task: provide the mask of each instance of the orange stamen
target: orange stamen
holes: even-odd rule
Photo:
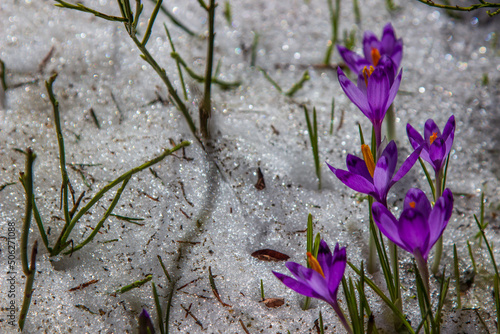
[[[374,66],[377,66],[379,61],[381,57],[379,50],[376,48],[372,48],[371,51],[371,55]]]
[[[434,133],[430,136],[429,141],[430,139],[430,144],[432,144],[437,137],[437,132],[432,132]]]
[[[366,164],[367,168],[369,172],[372,177],[374,176],[375,164],[373,156],[369,146],[365,144],[363,144],[361,148],[364,160]]]
[[[363,74],[366,86],[368,86],[368,78],[370,77],[374,70],[373,66],[371,66],[368,68],[365,66],[362,72],[363,72]]]
[[[416,204],[414,201],[410,202],[409,204],[411,208],[415,208]]]
[[[325,276],[321,267],[321,266],[315,257],[309,252],[307,252],[308,262],[311,268],[317,272],[322,275],[323,278],[325,278]]]

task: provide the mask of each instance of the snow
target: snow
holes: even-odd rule
[[[181,113],[171,104],[151,103],[159,95],[166,100],[167,90],[155,72],[143,60],[121,24],[52,5],[53,1],[7,0],[0,3],[0,58],[6,66],[7,89],[0,113],[0,184],[16,182],[0,191],[0,236],[7,236],[7,222],[14,222],[20,239],[24,208],[24,192],[17,178],[24,169],[24,156],[16,150],[31,147],[36,152],[34,193],[46,227],[51,227],[50,242],[53,246],[63,225],[59,208],[60,175],[53,115],[44,83],[54,71],[60,73],[53,87],[59,99],[67,163],[99,165],[82,168],[92,187],[88,188],[74,169],[67,169],[77,195],[86,190],[84,202],[110,181],[171,147],[170,141],[192,140],[185,152],[171,156],[152,168],[159,177],[146,170],[133,176],[113,213],[124,216],[145,218],[141,227],[110,217],[95,240],[71,256],[49,257],[33,220],[29,241],[40,240],[32,302],[25,329],[25,333],[136,333],[138,315],[144,306],[157,322],[150,283],[114,297],[112,291],[152,274],[165,310],[168,286],[156,256],[161,255],[171,275],[178,279],[170,316],[172,333],[242,333],[241,320],[251,333],[310,333],[321,309],[328,332],[342,332],[341,325],[327,304],[315,301],[309,311],[301,311],[302,298],[285,287],[272,275],[272,270],[286,272],[283,262],[262,262],[249,255],[255,250],[269,248],[288,254],[292,261],[304,263],[307,214],[314,215],[315,228],[329,244],[347,246],[348,259],[357,266],[367,255],[368,234],[366,201],[339,182],[323,164],[321,190],[317,190],[317,182],[302,104],[318,110],[320,160],[344,168],[346,154],[360,154],[359,122],[367,135],[370,124],[342,92],[334,70],[320,67],[331,32],[326,1],[231,1],[233,20],[231,26],[224,20],[222,0],[216,12],[216,61],[221,60],[221,80],[243,80],[239,88],[227,92],[213,86],[213,152],[207,153],[194,139]],[[430,117],[441,127],[453,113],[458,123],[447,184],[455,194],[455,210],[444,238],[447,273],[452,273],[452,245],[456,242],[462,270],[471,266],[465,240],[470,239],[480,271],[473,288],[461,297],[464,307],[481,309],[456,311],[454,286],[450,291],[445,309],[451,320],[444,325],[444,333],[470,333],[483,331],[476,312],[480,313],[492,332],[496,319],[491,292],[492,268],[484,248],[478,248],[477,231],[472,215],[479,212],[480,192],[487,194],[488,238],[497,245],[499,238],[495,216],[500,200],[498,145],[500,138],[498,18],[489,18],[483,13],[467,13],[461,21],[415,1],[406,2],[400,12],[388,13],[382,0],[361,1],[362,26],[357,28],[357,48],[360,52],[362,30],[369,29],[379,35],[386,22],[392,22],[399,37],[404,37],[403,82],[395,103],[400,159],[411,153],[404,129],[408,121],[419,131]],[[162,24],[168,25],[178,52],[197,73],[204,73],[206,41],[186,34],[160,13],[147,48],[180,88],[176,68]],[[206,33],[206,15],[197,2],[173,0],[164,5],[199,35]],[[311,78],[292,99],[282,96],[249,62],[253,31],[260,35],[256,60],[286,91],[308,68]],[[400,254],[405,306],[414,327],[419,321],[418,303],[410,297],[416,293],[410,255]],[[428,185],[418,165],[391,192],[389,204],[397,211],[408,188],[417,186],[429,193]],[[84,216],[71,234],[76,244],[88,235],[103,214],[115,190]],[[7,257],[2,255],[0,276],[1,332],[16,332],[6,321]],[[390,313],[368,289],[376,324],[391,332]],[[195,121],[203,87],[185,75],[189,91],[189,107]],[[120,15],[115,1],[85,1],[84,5],[112,15]],[[284,306],[270,310],[260,302],[260,279],[264,284],[266,296],[285,298]],[[356,27],[350,5],[343,2],[339,31]],[[15,303],[20,310],[25,280],[18,257]],[[207,275],[210,266],[222,301],[232,306],[224,307],[214,298]],[[139,29],[143,33],[154,4],[147,1]],[[331,97],[336,102],[334,135],[329,135]],[[257,168],[261,167],[267,188],[256,190]],[[98,282],[78,291],[68,290],[93,279]],[[89,112],[93,108],[101,128],[96,127]],[[198,325],[182,308],[189,309],[202,325]],[[341,61],[335,50],[332,62]],[[4,239],[2,253],[6,255],[7,243]],[[481,84],[486,73],[490,83]],[[440,284],[431,278],[435,290]]]

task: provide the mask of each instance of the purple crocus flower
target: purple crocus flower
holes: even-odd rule
[[[421,148],[417,148],[405,161],[395,174],[398,157],[397,145],[392,140],[386,147],[382,153],[376,164],[375,163],[369,147],[363,144],[362,149],[364,160],[353,155],[348,155],[346,160],[347,170],[337,169],[328,164],[329,167],[339,180],[352,189],[358,192],[370,195],[378,202],[385,206],[387,202],[387,196],[390,189],[394,184],[406,175],[416,162],[421,152]]]
[[[154,334],[155,330],[151,319],[148,313],[145,309],[143,309],[139,316],[139,334]]]
[[[385,56],[379,61],[380,65],[375,68],[366,68],[359,74],[357,86],[347,78],[339,66],[337,70],[339,82],[342,88],[351,101],[365,114],[373,124],[377,146],[379,148],[381,141],[381,129],[383,120],[389,107],[393,102],[400,86],[402,75],[402,69],[396,77],[397,65],[389,58]]]
[[[296,292],[305,296],[323,300],[330,304],[339,317],[347,331],[352,334],[352,332],[338,304],[337,297],[338,289],[343,277],[346,266],[346,247],[340,248],[337,242],[333,255],[329,247],[325,241],[321,240],[319,246],[318,254],[316,259],[309,251],[307,254],[311,269],[294,262],[287,262],[286,265],[295,278],[273,271],[273,274],[286,286]]]
[[[428,255],[433,246],[441,236],[445,229],[451,216],[453,207],[453,197],[452,193],[449,189],[445,189],[442,196],[437,200],[433,209],[424,192],[419,189],[413,188],[408,191],[405,199],[403,209],[399,221],[382,203],[373,203],[372,208],[373,218],[382,233],[390,240],[401,248],[413,254],[417,257],[421,256],[426,263]]]
[[[387,56],[393,60],[397,69],[400,66],[403,54],[403,43],[402,39],[396,39],[395,32],[390,22],[384,26],[381,40],[380,41],[372,31],[364,31],[363,47],[364,57],[348,49],[343,46],[337,45],[338,50],[343,59],[350,69],[355,73],[359,73],[366,67],[372,66],[377,67],[382,56]]]
[[[432,119],[426,121],[424,129],[424,138],[409,124],[407,124],[407,132],[410,143],[415,148],[421,146],[423,147],[421,154],[422,159],[428,162],[433,168],[437,176],[441,172],[444,167],[445,161],[451,150],[453,144],[455,129],[455,119],[453,115],[448,120],[442,133],[438,127]]]

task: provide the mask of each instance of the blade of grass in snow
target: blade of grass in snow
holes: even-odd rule
[[[316,110],[317,109],[313,108],[313,121],[312,125],[311,122],[308,111],[306,106],[304,106],[304,110],[308,131],[311,144],[315,168],[316,175],[318,179],[318,190],[322,189],[321,188],[321,167],[319,158],[318,137],[317,119],[316,115]]]
[[[148,275],[143,279],[139,280],[125,286],[114,291],[113,293],[114,295],[118,294],[122,294],[136,288],[138,288],[142,286],[148,282],[152,280],[152,275]]]
[[[460,309],[462,308],[461,304],[460,285],[460,277],[459,272],[460,274],[459,268],[456,244],[454,244],[453,247],[454,270],[455,280],[455,284],[457,303],[457,308]]]

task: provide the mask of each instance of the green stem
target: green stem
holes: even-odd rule
[[[210,139],[209,125],[209,121],[211,117],[211,90],[213,63],[214,45],[215,35],[214,31],[215,15],[215,0],[210,0],[210,4],[207,10],[208,12],[208,38],[207,59],[205,72],[204,93],[203,99],[201,104],[199,107],[199,112],[200,128],[202,135],[205,139]]]
[[[26,195],[25,202],[25,213],[22,233],[21,238],[21,259],[23,271],[25,275],[30,275],[30,270],[28,264],[28,257],[27,253],[28,241],[30,226],[32,217],[33,191],[33,163],[36,157],[36,155],[31,148],[27,148],[26,153],[25,173],[21,173],[20,179],[24,187]]]
[[[403,309],[402,305],[401,290],[399,274],[399,269],[398,252],[397,245],[390,241],[389,243],[390,256],[394,280],[394,283],[396,299],[395,298],[394,302],[402,314]],[[399,328],[401,325],[400,321],[396,317],[396,328]]]
[[[121,187],[118,190],[112,202],[102,218],[98,223],[89,236],[85,240],[75,247],[68,251],[63,254],[69,254],[74,252],[80,249],[90,242],[97,234],[102,227],[104,223],[109,216],[112,212],[119,200],[124,189],[132,176],[130,176],[124,180]]]
[[[150,167],[161,161],[166,157],[170,155],[174,152],[182,148],[190,145],[190,142],[184,141],[179,144],[174,147],[175,148],[165,150],[161,155],[139,166],[134,168],[123,174],[119,177],[101,189],[83,208],[78,211],[72,219],[68,227],[64,232],[60,241],[54,248],[52,256],[59,254],[66,246],[67,248],[66,242],[72,230],[75,226],[78,221],[92,206],[104,196],[107,192],[126,179],[139,172]]]
[[[23,302],[19,318],[19,327],[21,331],[23,330],[31,301],[32,296],[33,292],[33,286],[36,270],[37,241],[35,239],[32,249],[29,273],[27,274]]]
[[[391,104],[387,111],[385,116],[387,132],[387,137],[388,141],[395,140],[396,140],[396,128],[395,119],[396,119],[395,115],[394,104]]]
[[[53,74],[49,80],[45,82],[45,84],[51,103],[53,107],[55,128],[58,142],[59,152],[60,167],[62,179],[63,205],[63,209],[65,220],[65,227],[69,225],[70,221],[68,198],[68,186],[69,180],[66,168],[64,140],[63,136],[60,122],[59,103],[55,97],[53,90],[53,84],[57,77],[57,73]]]
[[[432,273],[435,275],[438,273],[439,269],[440,262],[442,257],[443,249],[443,237],[441,236],[436,243],[434,247],[435,252],[434,255],[434,259],[433,264],[431,268]],[[442,195],[442,182],[443,176],[442,172],[437,172],[435,176],[435,183],[436,181],[435,190],[436,194],[435,201],[437,201]]]

